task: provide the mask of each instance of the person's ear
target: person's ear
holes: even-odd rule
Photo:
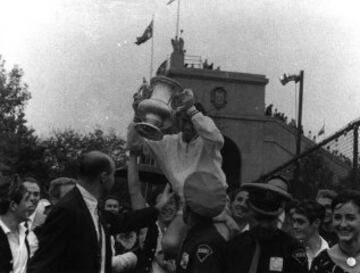
[[[16,210],[18,206],[18,204],[14,201],[10,201],[9,208],[9,210],[13,212],[16,211]]]
[[[108,175],[105,171],[101,173],[99,177],[100,183],[101,184],[102,184],[107,180],[108,176]]]
[[[321,220],[318,218],[313,221],[313,225],[317,228],[319,228],[321,224]]]

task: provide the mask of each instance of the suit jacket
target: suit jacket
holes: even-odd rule
[[[39,248],[31,260],[28,269],[27,273],[96,273],[100,272],[100,261],[101,254],[98,245],[98,240],[94,224],[89,211],[81,194],[76,187],[55,206],[48,216],[39,235]],[[154,207],[141,210],[135,211],[128,214],[116,215],[109,213],[102,215],[101,219],[105,234],[106,255],[105,260],[105,273],[111,273],[111,255],[110,234],[129,231],[147,226],[156,221],[158,212]]]
[[[0,273],[8,273],[12,271],[13,269],[13,258],[9,242],[7,236],[4,232],[2,228],[0,228]],[[28,242],[27,237],[25,237],[26,243],[27,247],[28,246]],[[29,249],[27,249],[28,253],[29,255]]]
[[[1,227],[0,230],[0,273],[7,273],[11,271],[12,271],[13,268],[11,267],[13,266],[12,261],[13,260],[11,251],[9,243],[6,235],[2,229]]]

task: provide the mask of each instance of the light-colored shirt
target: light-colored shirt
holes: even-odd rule
[[[325,249],[329,249],[329,246],[327,242],[320,236],[321,244],[319,249],[316,253],[312,254],[309,250],[310,249],[306,248],[306,253],[308,260],[308,267],[310,271],[311,265],[312,263],[315,258],[319,253]]]
[[[186,178],[191,174],[198,171],[210,172],[219,178],[226,188],[227,187],[225,175],[221,167],[222,163],[221,149],[224,143],[224,138],[212,119],[199,112],[191,118],[194,128],[199,136],[195,139],[187,143],[183,141],[181,132],[177,134],[165,135],[161,141],[155,141],[145,140],[145,141],[155,157],[159,166],[170,183],[174,191],[181,196],[183,196],[183,186]]]
[[[0,228],[2,228],[7,237],[10,247],[13,260],[12,259],[13,268],[12,273],[26,273],[26,269],[28,257],[28,252],[26,246],[25,240],[26,236],[26,229],[23,225],[19,224],[18,227],[18,232],[14,232],[9,229],[7,225],[3,222],[1,218],[0,219]]]
[[[103,227],[102,227],[100,223],[100,229],[102,230],[99,230],[99,223],[98,206],[98,202],[96,198],[83,187],[78,184],[76,185],[80,192],[83,198],[92,218],[99,242],[101,237],[102,239],[101,252],[101,269],[100,273],[105,273],[105,260],[106,252],[105,254],[106,249],[105,244],[105,235]]]

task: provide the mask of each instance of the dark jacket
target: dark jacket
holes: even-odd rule
[[[0,228],[0,273],[8,273],[13,270],[13,258],[8,240],[7,236],[4,232],[2,228]],[[29,253],[29,247],[28,249],[29,244],[27,238],[25,238],[25,246],[26,244],[28,255]]]
[[[55,206],[48,216],[45,222],[39,237],[39,248],[30,262],[27,273],[98,273],[100,269],[100,253],[96,231],[89,211],[78,189],[74,188]],[[105,267],[105,273],[111,273],[111,253],[110,234],[115,234],[121,232],[125,232],[145,227],[155,222],[159,212],[154,208],[146,208],[146,209],[135,211],[128,214],[116,215],[109,213],[104,213],[101,219],[106,236],[105,241],[106,248]]]
[[[225,260],[226,240],[217,230],[210,219],[209,221],[197,224],[190,229],[184,241],[176,263],[176,273],[223,273],[225,269]]]
[[[0,228],[0,273],[7,273],[11,271],[12,269],[12,260],[13,260],[11,251],[9,243],[7,237],[2,228]]]
[[[258,262],[257,271],[259,273],[281,272],[286,273],[304,273],[308,272],[307,261],[305,250],[299,241],[289,235],[281,230],[275,229],[272,231],[263,230],[255,228],[254,229],[240,234],[229,242],[226,251],[226,257],[227,273],[249,272],[249,269],[255,252],[256,244],[256,239],[259,243],[260,247],[260,254]]]

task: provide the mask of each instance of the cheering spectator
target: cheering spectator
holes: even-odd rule
[[[240,231],[243,232],[247,230],[249,230],[249,212],[248,201],[249,195],[248,191],[245,190],[241,188],[236,190],[235,190],[229,194],[230,199],[230,203],[231,215],[238,225]]]
[[[308,260],[309,269],[314,258],[322,251],[329,248],[328,244],[319,234],[319,229],[325,214],[325,209],[321,205],[314,201],[308,200],[303,200],[296,204],[291,211],[292,223],[293,223],[294,237],[300,241],[305,247]]]
[[[360,192],[353,190],[346,190],[338,195],[333,201],[331,206],[333,215],[332,219],[334,230],[338,236],[338,243],[333,246],[329,249],[322,252],[314,259],[311,270],[312,273],[356,273],[360,272]]]

